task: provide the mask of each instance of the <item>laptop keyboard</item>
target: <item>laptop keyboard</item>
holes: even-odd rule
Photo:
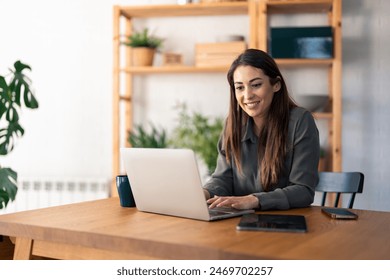
[[[216,216],[226,214],[236,213],[242,211],[234,208],[226,207],[217,207],[215,208],[209,209],[210,216]]]

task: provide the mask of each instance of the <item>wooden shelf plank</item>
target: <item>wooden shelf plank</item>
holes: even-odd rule
[[[163,66],[141,67],[130,67],[121,69],[122,73],[123,72],[134,74],[152,74],[175,73],[199,73],[222,72],[227,72],[230,66],[218,66],[200,67],[194,66],[180,65],[178,66]],[[284,67],[296,67],[319,66],[331,66],[333,61],[332,59],[275,59],[279,66]]]
[[[229,66],[215,66],[205,67],[187,66],[182,65],[178,66],[174,66],[146,67],[134,67],[124,68],[120,70],[123,72],[134,74],[154,74],[175,73],[200,73],[221,72],[225,72],[225,74],[228,70]]]
[[[158,5],[136,6],[121,6],[120,9],[122,15],[128,18],[136,17],[140,18],[155,17],[166,17],[189,16],[207,16],[230,15],[239,15],[248,13],[248,2],[223,2],[219,3],[205,3],[193,4],[179,5],[175,4],[171,5]]]
[[[275,59],[277,63],[279,66],[288,67],[292,67],[303,66],[301,67],[310,66],[331,66],[333,62],[333,59]]]
[[[331,11],[332,7],[332,0],[269,0],[267,3],[267,12],[270,14],[281,14],[302,13],[325,13]]]
[[[331,120],[333,118],[333,114],[330,112],[314,112],[313,114],[315,119],[326,119]]]

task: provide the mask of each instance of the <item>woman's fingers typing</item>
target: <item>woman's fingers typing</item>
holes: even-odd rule
[[[238,209],[249,209],[256,208],[258,205],[258,200],[255,196],[251,195],[247,195],[249,196],[229,196],[225,197],[215,196],[212,198],[207,200],[207,203],[210,203],[209,208],[222,207],[230,207]]]

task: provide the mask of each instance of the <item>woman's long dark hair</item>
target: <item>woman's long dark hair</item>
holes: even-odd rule
[[[227,77],[230,87],[230,106],[224,132],[224,140],[223,144],[226,150],[226,158],[229,163],[231,157],[241,172],[241,143],[243,130],[243,126],[247,124],[249,117],[242,109],[238,103],[235,94],[235,89],[233,75],[238,66],[251,66],[260,69],[269,77],[271,85],[281,82],[279,91],[275,92],[272,100],[266,122],[260,134],[258,153],[258,160],[261,173],[261,184],[264,190],[268,191],[272,186],[277,184],[279,177],[283,171],[283,167],[287,150],[287,144],[288,130],[290,110],[296,105],[289,95],[286,84],[276,63],[273,58],[263,51],[255,49],[246,49],[232,64],[228,72]]]

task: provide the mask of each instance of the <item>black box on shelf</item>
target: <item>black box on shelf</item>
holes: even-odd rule
[[[332,27],[328,26],[322,27],[279,27],[271,28],[270,48],[271,54],[274,58],[303,58],[324,59],[333,57],[333,36]]]

